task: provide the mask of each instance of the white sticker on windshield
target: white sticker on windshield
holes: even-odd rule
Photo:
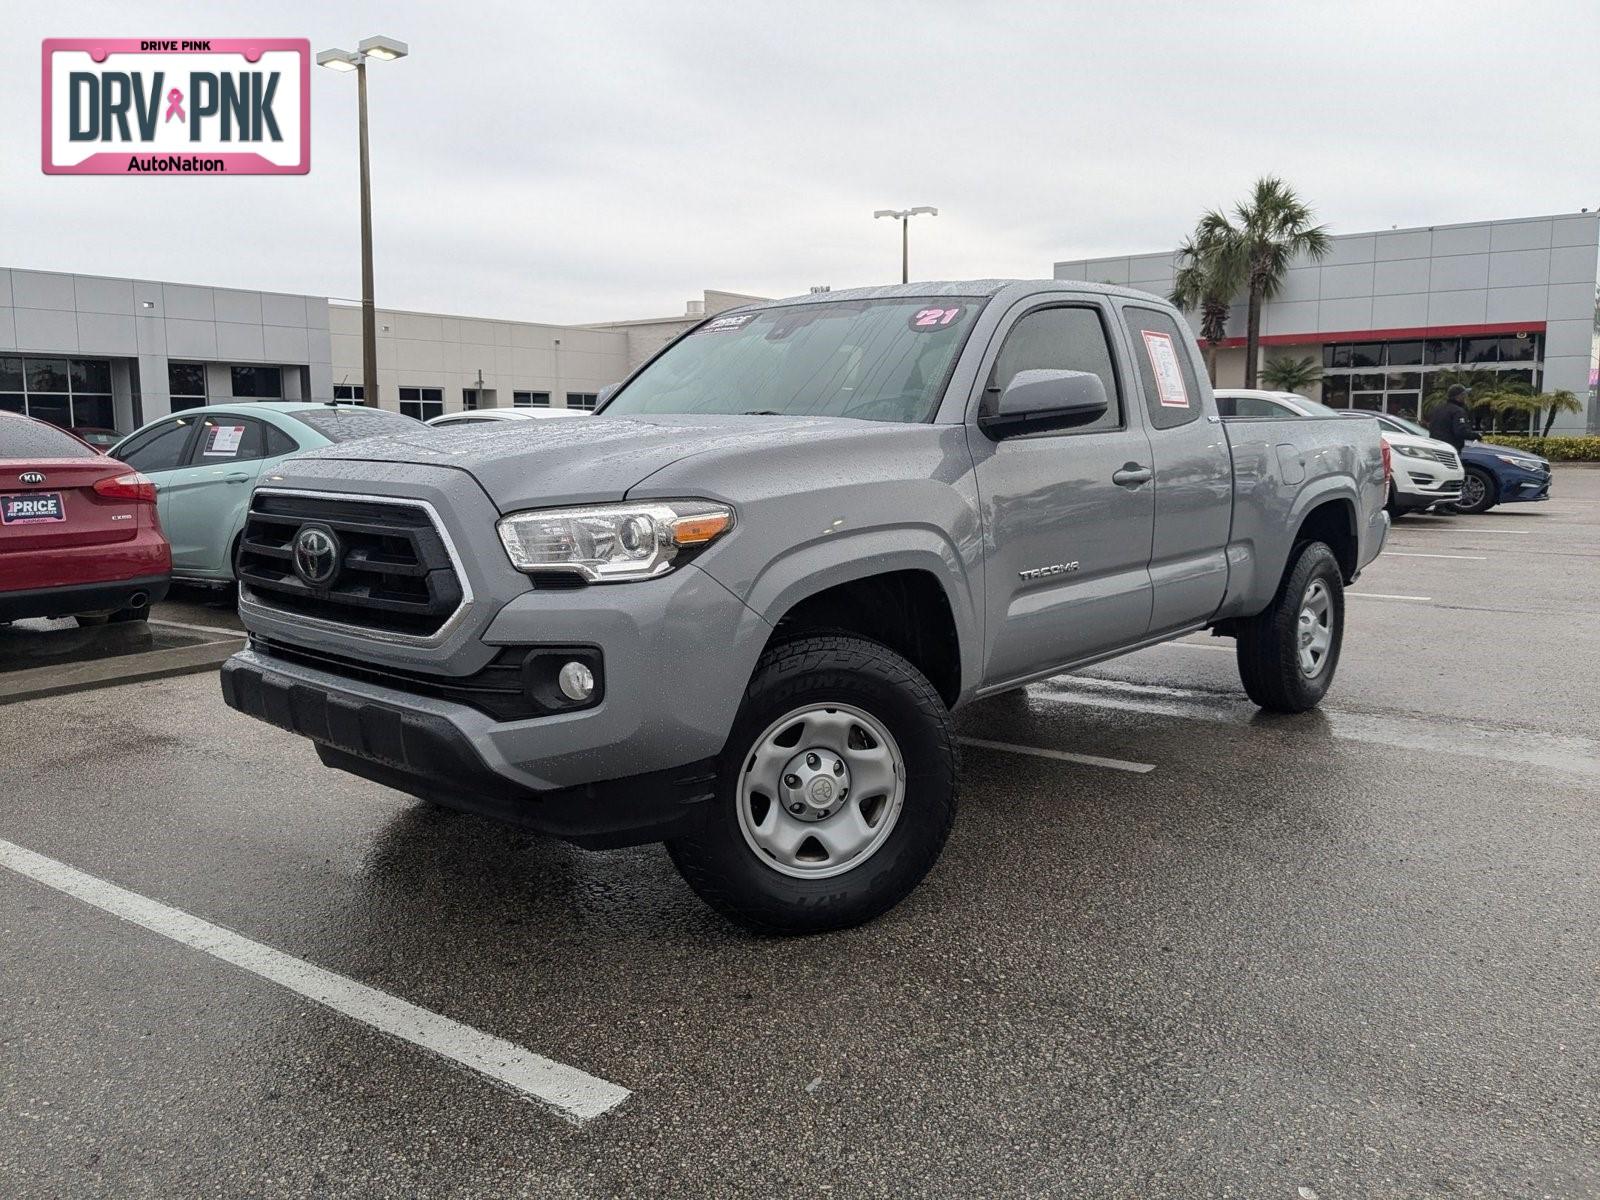
[[[238,454],[245,428],[241,425],[214,425],[209,428],[205,447],[202,454],[208,457],[232,457]]]
[[[1190,403],[1174,340],[1170,335],[1151,331],[1143,331],[1143,337],[1157,386],[1160,405],[1164,407],[1189,408]]]
[[[701,333],[727,332],[739,329],[754,319],[759,314],[755,313],[745,313],[716,317],[699,328],[696,332]]]

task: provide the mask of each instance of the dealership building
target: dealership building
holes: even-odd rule
[[[1322,380],[1308,393],[1335,407],[1389,412],[1415,419],[1430,388],[1430,374],[1450,367],[1494,371],[1544,392],[1569,390],[1584,403],[1584,412],[1557,416],[1552,434],[1600,433],[1597,375],[1600,364],[1600,212],[1334,235],[1329,253],[1317,263],[1303,258],[1292,264],[1281,292],[1262,309],[1261,360],[1314,358],[1323,368]],[[1054,278],[1116,283],[1166,296],[1173,284],[1174,252],[1055,262]],[[1231,310],[1217,365],[1218,386],[1241,387],[1244,382],[1246,310],[1242,303]]]
[[[126,431],[173,411],[213,403],[272,399],[363,402],[360,307],[320,296],[243,290],[178,283],[0,268],[0,410],[23,412],[67,427]],[[379,404],[420,418],[480,406],[593,407],[597,394],[701,317],[755,298],[709,290],[675,316],[568,326],[380,309],[377,314]]]

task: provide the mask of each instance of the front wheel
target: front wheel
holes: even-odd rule
[[[1489,510],[1499,501],[1495,483],[1488,473],[1474,467],[1470,467],[1465,470],[1461,498],[1452,506],[1455,512],[1471,514],[1481,513]]]
[[[1272,603],[1265,611],[1241,623],[1237,633],[1237,659],[1242,683],[1251,700],[1264,709],[1282,712],[1305,712],[1318,704],[1331,684],[1341,651],[1344,616],[1343,577],[1336,557],[1326,543],[1310,542],[1297,547],[1297,554]]]
[[[757,666],[723,755],[716,798],[703,825],[667,845],[674,863],[692,889],[715,910],[756,931],[786,934],[823,932],[864,923],[893,907],[917,885],[937,860],[954,819],[958,755],[950,711],[925,677],[909,661],[878,643],[845,634],[822,634],[781,643],[767,651]]]

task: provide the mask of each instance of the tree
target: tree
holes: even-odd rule
[[[1248,296],[1245,387],[1257,387],[1261,315],[1264,302],[1274,298],[1281,290],[1291,263],[1299,256],[1320,261],[1332,245],[1323,225],[1313,225],[1313,211],[1281,179],[1265,176],[1256,182],[1248,201],[1235,207],[1232,221],[1216,209],[1203,215],[1196,233],[1225,262],[1224,277],[1239,277]]]
[[[1558,413],[1581,413],[1585,409],[1582,401],[1570,390],[1562,389],[1537,397],[1544,414],[1543,436],[1548,436]]]
[[[1450,388],[1459,384],[1468,390],[1464,405],[1473,416],[1475,425],[1481,426],[1489,412],[1479,413],[1480,409],[1487,409],[1491,399],[1502,387],[1500,373],[1477,368],[1460,367],[1434,371],[1425,376],[1430,389],[1423,398],[1422,415],[1426,416],[1446,400]]]
[[[1244,279],[1237,256],[1229,254],[1216,229],[1204,221],[1177,251],[1174,284],[1168,300],[1181,309],[1198,313],[1201,319],[1201,343],[1209,377],[1215,385],[1217,348],[1226,335],[1226,326],[1232,299],[1243,287]]]
[[[1323,373],[1322,365],[1311,355],[1296,359],[1281,357],[1269,360],[1261,372],[1261,381],[1270,387],[1283,391],[1302,392],[1321,380]]]

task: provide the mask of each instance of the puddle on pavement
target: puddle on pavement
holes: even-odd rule
[[[30,618],[0,627],[0,674],[43,667],[68,665],[154,651],[188,647],[225,639],[223,634],[208,634],[158,623],[138,622],[80,626],[75,618]]]

